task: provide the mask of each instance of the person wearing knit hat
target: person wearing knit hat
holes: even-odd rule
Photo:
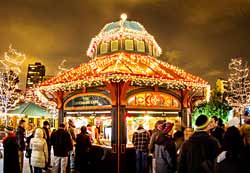
[[[210,122],[207,116],[205,115],[200,115],[196,120],[195,122],[196,130],[188,140],[183,143],[182,148],[180,153],[180,157],[178,167],[178,173],[196,173],[207,172],[209,171],[214,172],[213,167],[214,169],[214,160],[216,159],[219,147],[218,145],[218,141],[209,135],[208,133],[210,126]],[[211,163],[209,164],[206,163]]]
[[[7,135],[3,140],[4,153],[3,164],[3,172],[6,173],[20,173],[20,168],[18,154],[18,147],[19,147],[16,139],[16,135],[15,135],[13,127],[9,126],[8,126],[4,128]]]
[[[200,131],[198,130],[204,130],[209,126],[210,122],[207,116],[203,115],[200,115],[196,120],[195,122],[196,130]]]

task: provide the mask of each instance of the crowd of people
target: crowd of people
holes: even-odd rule
[[[141,124],[133,135],[133,143],[136,149],[136,172],[139,173],[176,173],[174,172],[183,173],[242,173],[249,172],[248,163],[250,163],[250,122],[246,121],[244,125],[240,126],[237,117],[228,122],[226,127],[220,118],[214,116],[209,119],[206,115],[200,115],[195,122],[195,129],[189,128],[185,128],[173,129],[174,124],[169,122],[161,121],[162,120],[156,122],[154,130],[150,132],[145,130]],[[151,155],[153,159],[149,159]]]
[[[87,127],[83,126],[81,128],[81,132],[75,137],[74,125],[73,121],[69,120],[67,128],[64,123],[60,124],[58,129],[50,133],[50,125],[48,121],[43,121],[43,127],[39,127],[35,128],[33,123],[29,123],[27,130],[25,120],[20,120],[18,128],[15,130],[12,126],[8,126],[4,129],[7,135],[3,140],[4,152],[4,173],[23,173],[23,164],[24,156],[29,159],[30,173],[41,173],[45,170],[49,170],[54,173],[63,173],[70,172],[70,168],[74,167],[76,172],[88,172],[88,163],[85,159],[89,157],[88,155],[91,145],[91,140],[90,136],[87,132]],[[51,151],[52,145],[54,154],[53,159],[53,163],[51,163]],[[75,165],[70,165],[72,162],[73,156],[74,158]],[[75,150],[73,150],[73,146],[75,146]]]
[[[155,129],[147,131],[141,123],[133,134],[132,142],[135,148],[136,162],[136,173],[189,173],[235,173],[248,172],[248,164],[250,161],[250,122],[246,121],[241,127],[238,121],[232,120],[225,126],[220,118],[214,116],[209,119],[206,115],[200,115],[195,122],[195,129],[178,127],[173,123],[160,120],[155,123]],[[25,120],[20,120],[18,128],[14,131],[13,127],[8,126],[4,129],[8,135],[3,139],[4,153],[4,173],[8,173],[12,172],[19,173],[23,173],[23,164],[24,156],[29,159],[30,173],[40,173],[44,170],[50,169],[55,173],[59,172],[64,173],[69,172],[69,169],[74,167],[75,173],[91,172],[91,167],[90,162],[91,154],[90,150],[93,142],[90,126],[82,126],[79,134],[76,135],[73,121],[69,120],[68,124],[60,124],[58,129],[51,132],[49,121],[43,121],[43,127],[39,127],[35,128],[33,124],[29,122],[27,130]],[[53,148],[53,162],[51,162],[51,148]]]

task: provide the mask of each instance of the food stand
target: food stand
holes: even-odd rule
[[[111,172],[133,172],[133,168],[127,165],[132,164],[133,159],[130,159],[131,153],[131,136],[139,124],[143,124],[146,129],[153,129],[156,121],[160,119],[164,119],[168,121],[181,121],[188,126],[191,124],[189,111],[196,95],[205,100],[210,86],[201,78],[190,74],[179,68],[159,60],[161,49],[152,35],[150,35],[140,23],[126,20],[126,15],[123,14],[120,21],[110,23],[105,25],[98,35],[92,39],[87,54],[88,57],[92,58],[89,62],[82,64],[77,67],[50,79],[40,84],[39,88],[42,93],[52,95],[59,111],[58,118],[59,122],[65,122],[69,119],[73,119],[76,123],[78,128],[82,125],[92,124],[92,133],[97,126],[99,129],[99,141],[96,142],[96,146],[110,150],[112,154],[112,162],[113,164]]]

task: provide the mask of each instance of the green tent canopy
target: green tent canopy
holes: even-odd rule
[[[31,116],[35,116],[39,117],[46,116],[51,116],[50,112],[45,108],[31,102],[27,102],[29,103],[24,103],[19,105],[16,109],[12,110],[9,111],[8,114],[21,114]]]

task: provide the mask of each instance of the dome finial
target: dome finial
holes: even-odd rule
[[[124,22],[127,18],[127,15],[124,13],[122,13],[120,17],[122,18],[120,19]]]

